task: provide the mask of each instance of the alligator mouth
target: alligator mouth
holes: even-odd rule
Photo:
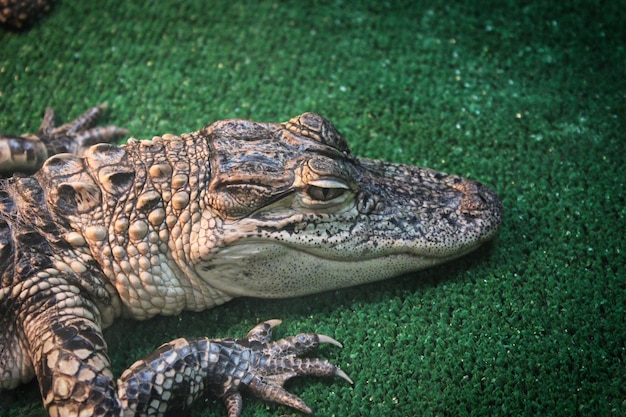
[[[404,259],[408,262],[427,266],[439,264],[465,255],[475,250],[493,237],[497,229],[497,224],[490,231],[474,239],[469,239],[461,244],[442,248],[437,241],[430,246],[423,241],[414,241],[409,239],[389,238],[385,236],[379,238],[366,233],[344,237],[334,242],[327,242],[323,244],[307,244],[301,241],[273,240],[265,238],[253,237],[246,238],[233,242],[220,250],[210,262],[211,263],[218,259],[243,260],[248,257],[260,259],[265,258],[264,253],[280,252],[289,256],[300,255],[315,259],[316,263],[325,261],[335,263],[383,262],[390,259]]]
[[[313,257],[334,262],[339,262],[356,263],[366,261],[372,261],[399,258],[411,259],[420,264],[434,265],[464,256],[474,251],[490,239],[485,240],[465,245],[460,248],[455,248],[445,252],[437,250],[433,251],[421,249],[416,247],[411,249],[398,251],[393,248],[377,251],[361,251],[357,254],[344,256],[338,255],[336,251],[323,251],[315,248],[294,246],[284,244],[280,244],[291,250],[299,250]]]
[[[231,297],[244,296],[264,298],[282,298],[305,295],[344,288],[388,279],[435,266],[464,255],[477,248],[480,244],[469,245],[463,250],[446,257],[426,256],[410,252],[401,252],[358,257],[336,257],[319,251],[276,242],[250,242],[234,244],[209,261],[203,262],[195,268],[206,282],[216,289]]]

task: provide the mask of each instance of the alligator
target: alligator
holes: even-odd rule
[[[157,315],[175,315],[184,310],[200,311],[242,296],[268,298],[295,297],[385,279],[445,262],[468,253],[493,237],[502,219],[502,206],[494,192],[474,181],[429,169],[356,157],[332,123],[315,113],[305,113],[283,123],[263,123],[236,119],[217,121],[193,133],[157,136],[150,140],[130,139],[121,147],[111,143],[127,132],[115,126],[92,127],[105,107],[98,105],[70,123],[55,128],[53,111],[47,110],[38,134],[0,137],[0,163],[6,171],[35,172],[0,179],[0,390],[10,390],[36,376],[47,412],[52,416],[125,416],[162,415],[188,406],[196,398],[211,394],[223,399],[230,417],[238,416],[243,408],[240,391],[308,413],[312,410],[299,398],[282,388],[287,379],[302,375],[350,377],[327,360],[301,356],[316,349],[321,343],[341,344],[328,336],[310,332],[271,342],[271,332],[280,320],[268,320],[256,326],[242,339],[178,339],[167,343],[129,367],[117,381],[112,374],[102,330],[119,317],[145,320]]]

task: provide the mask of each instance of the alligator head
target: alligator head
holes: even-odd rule
[[[494,236],[502,218],[502,206],[495,193],[477,182],[428,169],[356,157],[352,155],[345,140],[330,122],[319,115],[306,113],[283,124],[269,124],[238,120],[230,120],[214,123],[203,131],[213,149],[211,162],[212,178],[207,192],[208,204],[218,215],[221,225],[215,229],[205,229],[212,234],[217,230],[219,237],[216,245],[197,260],[195,269],[211,286],[232,296],[287,297],[351,286],[383,279],[445,262],[470,252]]]
[[[92,255],[115,287],[128,312],[138,319],[160,314],[175,314],[183,309],[201,310],[239,296],[272,298],[296,296],[375,281],[445,262],[474,250],[494,235],[502,217],[502,206],[494,192],[473,181],[427,169],[354,157],[343,138],[328,120],[308,112],[285,123],[275,124],[236,120],[218,121],[194,133],[156,137],[151,141],[132,140],[121,148],[106,144],[94,145],[81,157],[66,154],[50,157],[36,176],[47,190],[48,207],[69,227],[68,244],[79,248],[87,244]]]

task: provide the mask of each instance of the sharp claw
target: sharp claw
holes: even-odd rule
[[[250,342],[254,341],[262,343],[264,345],[270,342],[272,333],[272,328],[276,327],[282,323],[282,321],[277,319],[272,319],[260,323],[250,330],[246,336],[246,337]]]
[[[354,382],[349,378],[347,374],[340,369],[338,368],[336,368],[335,373],[335,375],[341,377],[352,385],[354,385]]]
[[[262,399],[287,406],[308,414],[312,412],[303,400],[285,390],[284,386],[285,382],[293,377],[306,375],[327,377],[338,376],[353,386],[354,383],[347,374],[329,361],[316,358],[304,358],[298,357],[315,349],[321,343],[331,344],[338,347],[344,347],[341,343],[326,335],[313,333],[301,334],[271,342],[271,329],[283,323],[278,319],[271,319],[258,324],[249,331],[246,338],[235,340],[235,345],[228,344],[228,351],[233,353],[232,357],[226,361],[233,364],[232,369],[240,369],[240,362],[248,361],[246,375],[240,382],[233,384],[233,376],[224,367],[226,374],[222,376],[224,386],[220,391],[227,408],[229,417],[239,417],[242,407],[242,400],[239,392],[240,384],[247,387],[252,394]],[[252,342],[261,344],[252,348]],[[221,340],[212,342],[219,344]],[[252,360],[253,355],[258,359]],[[243,341],[243,345],[238,344]]]
[[[289,396],[294,398],[292,400],[284,401],[279,401],[278,403],[282,404],[295,409],[303,413],[307,414],[311,414],[312,412],[311,408],[309,408],[303,400],[296,396],[289,393],[288,394]]]
[[[276,327],[282,323],[282,320],[278,319],[273,319],[269,320],[266,320],[265,323],[269,324],[271,328],[272,328]]]
[[[328,336],[321,334],[316,335],[318,336],[319,343],[326,343],[331,344],[338,347],[343,348],[343,346],[341,343],[334,339]]]

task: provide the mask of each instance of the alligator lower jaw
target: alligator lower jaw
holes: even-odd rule
[[[456,252],[453,256],[437,257],[402,253],[379,256],[336,259],[323,257],[318,253],[303,250],[276,243],[261,243],[236,244],[222,251],[209,261],[202,262],[196,267],[196,271],[208,285],[233,297],[285,298],[323,292],[382,280],[434,266],[466,254],[477,248],[479,244]]]

